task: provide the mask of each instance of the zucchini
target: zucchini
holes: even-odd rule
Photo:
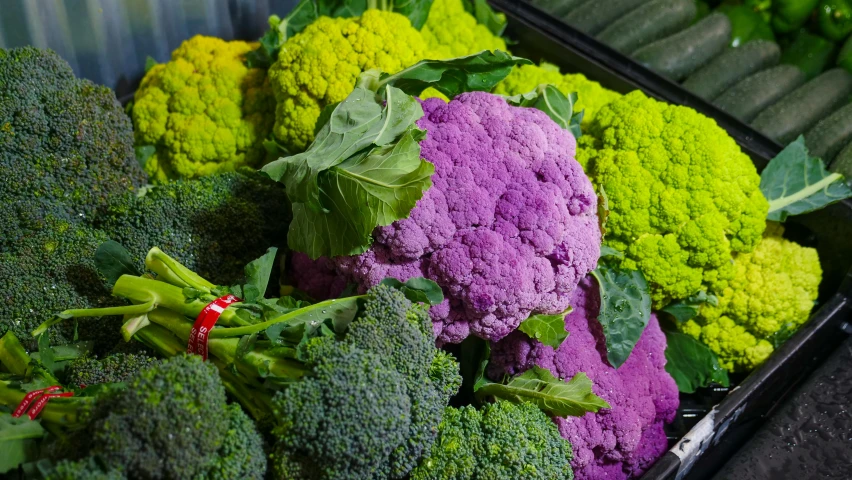
[[[589,0],[537,0],[532,2],[534,6],[544,11],[557,18],[561,18],[588,1]]]
[[[615,21],[643,4],[647,0],[592,0],[582,4],[562,18],[564,22],[586,34],[594,36]]]
[[[843,174],[848,185],[852,186],[852,141],[839,152],[830,165],[829,170],[833,172]]]
[[[805,134],[805,142],[811,154],[824,160],[827,165],[843,147],[852,140],[852,104],[848,104],[823,119]]]
[[[762,112],[755,118],[751,124],[754,128],[780,143],[786,145],[848,100],[849,95],[852,94],[852,75],[840,68],[835,68],[824,73],[796,89]]]
[[[731,26],[729,19],[722,13],[713,13],[701,21],[678,33],[640,48],[632,55],[634,59],[662,75],[677,81],[681,80],[715,57],[724,50],[730,40]]]
[[[614,22],[597,35],[598,40],[619,51],[628,55],[637,49],[650,43],[675,33],[688,26],[697,13],[696,0],[654,0],[638,8]]]
[[[780,58],[780,48],[774,42],[762,40],[755,40],[737,48],[731,48],[688,77],[683,84],[684,88],[705,99],[712,100],[742,79],[761,70],[777,65]]]
[[[751,122],[759,113],[775,103],[781,98],[806,82],[806,75],[796,67],[789,65],[780,65],[751,75],[742,80],[716,98],[713,103],[722,110],[744,122]]]

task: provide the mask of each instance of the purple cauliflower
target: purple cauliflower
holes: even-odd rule
[[[493,346],[488,375],[497,378],[505,373],[518,374],[534,366],[546,368],[559,378],[570,378],[578,372],[585,372],[593,382],[593,391],[609,403],[612,407],[579,417],[555,418],[561,435],[572,443],[574,454],[572,464],[576,480],[625,479],[639,476],[667,450],[668,444],[663,425],[673,420],[679,403],[678,391],[675,382],[665,370],[665,337],[654,314],[628,359],[617,370],[607,363],[605,341],[601,325],[596,319],[600,308],[599,288],[591,276],[580,283],[571,303],[574,309],[565,319],[565,327],[570,336],[556,349],[542,344],[517,331]]]
[[[431,186],[407,218],[375,230],[373,246],[364,255],[312,261],[297,253],[293,261],[297,287],[318,298],[336,295],[350,281],[364,291],[389,276],[404,281],[415,276],[429,277],[443,287],[446,301],[430,310],[438,343],[458,343],[472,333],[488,340],[501,340],[532,313],[557,313],[566,309],[578,282],[595,267],[600,253],[601,236],[596,215],[597,200],[593,187],[575,158],[576,140],[538,109],[509,106],[502,97],[483,92],[464,93],[449,103],[435,98],[423,101],[424,116],[417,125],[429,133],[421,143],[422,157],[436,165]]]

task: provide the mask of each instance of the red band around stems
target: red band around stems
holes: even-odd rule
[[[33,405],[31,409],[29,410],[28,415],[31,420],[35,420],[35,419],[41,412],[47,403],[51,398],[66,397],[70,397],[74,395],[73,392],[64,392],[62,393],[46,393],[39,398]]]
[[[190,333],[188,342],[187,353],[201,355],[206,362],[208,356],[208,334],[218,320],[224,310],[230,305],[241,301],[238,297],[229,294],[216,299],[205,306],[199,314]]]
[[[57,385],[37,390],[27,393],[14,411],[12,415],[15,418],[19,418],[25,413],[32,402],[46,393],[52,392],[61,389],[61,386]]]

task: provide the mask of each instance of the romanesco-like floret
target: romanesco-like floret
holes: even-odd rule
[[[494,34],[484,25],[477,23],[476,18],[465,10],[461,0],[435,0],[431,7],[427,21],[421,32],[430,51],[430,58],[451,58],[465,56],[485,50],[507,50],[505,41],[500,37]]]
[[[585,132],[594,139],[594,149],[589,154],[586,172],[593,181],[605,190],[610,210],[605,244],[625,253],[622,268],[642,270],[649,281],[655,308],[660,308],[673,299],[687,298],[704,288],[713,291],[723,291],[734,276],[732,254],[752,251],[760,240],[769,204],[759,189],[759,177],[753,164],[731,137],[712,120],[687,107],[669,105],[649,98],[637,90],[610,103],[600,110]]]
[[[160,181],[177,178],[192,178],[235,169],[241,166],[260,167],[267,156],[261,141],[267,137],[272,127],[274,102],[265,71],[259,68],[247,68],[243,57],[257,45],[241,41],[228,41],[198,35],[186,41],[172,53],[171,61],[153,67],[145,76],[136,94],[132,114],[137,145],[154,145],[157,151],[147,161],[145,169],[153,179]]]
[[[529,92],[542,84],[552,84],[565,94],[578,93],[577,102],[575,106],[575,112],[584,111],[583,122],[584,126],[593,121],[598,111],[604,106],[621,96],[621,94],[603,87],[597,82],[587,79],[584,75],[577,73],[561,74],[557,66],[543,62],[539,66],[533,65],[523,65],[515,67],[511,73],[500,83],[496,87],[494,93],[512,96]]]
[[[291,152],[303,151],[313,141],[316,122],[325,107],[345,99],[353,89],[360,72],[375,68],[391,74],[426,58],[428,49],[422,35],[412,27],[408,18],[397,13],[378,10],[368,10],[359,18],[337,18],[321,17],[298,34],[287,40],[280,50],[278,59],[268,71],[276,102],[274,135],[278,142]]]
[[[723,367],[732,371],[749,371],[762,363],[773,350],[773,337],[791,335],[807,320],[817,298],[822,271],[816,249],[801,246],[782,237],[783,229],[779,224],[770,223],[762,240],[753,252],[740,254],[734,258],[734,275],[727,288],[720,292],[718,306],[703,305],[699,316],[685,325],[684,331],[707,344],[719,357]]]

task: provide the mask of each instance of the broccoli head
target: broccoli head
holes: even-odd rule
[[[457,409],[448,406],[439,429],[439,435],[428,457],[412,472],[411,480],[486,479],[490,480],[531,479],[550,480],[559,479],[570,480],[574,478],[571,466],[572,452],[570,443],[561,437],[556,425],[535,405],[528,403],[515,404],[510,402],[501,401],[483,406],[480,410],[468,405]]]
[[[543,62],[539,65],[526,65],[516,66],[508,76],[495,87],[494,93],[512,96],[531,92],[540,84],[552,84],[565,94],[577,93],[577,101],[574,107],[575,112],[584,111],[582,123],[584,127],[591,123],[600,109],[607,104],[621,96],[619,93],[606,89],[596,82],[588,79],[583,75],[578,73],[563,75],[555,65]]]
[[[18,241],[14,250],[0,253],[0,281],[5,287],[0,295],[0,336],[11,330],[30,351],[35,349],[35,341],[30,333],[41,323],[67,308],[88,308],[122,304],[112,296],[104,281],[95,268],[93,257],[99,245],[108,239],[105,233],[65,220],[48,217],[42,230],[29,234]],[[122,322],[120,317],[105,317],[84,322],[59,325],[50,332],[52,345],[66,344],[74,340],[75,336],[82,340],[95,341],[95,349],[97,353],[109,352],[120,340],[119,329]]]
[[[760,240],[769,204],[759,189],[759,176],[749,157],[743,153],[733,139],[711,119],[687,107],[671,105],[649,98],[637,90],[611,102],[600,110],[585,131],[593,145],[587,152],[586,171],[592,181],[605,191],[609,208],[605,244],[625,253],[622,268],[642,271],[649,281],[655,308],[660,308],[672,300],[688,298],[701,290],[724,291],[734,274],[732,254],[751,252]]]
[[[4,181],[0,182],[0,203],[7,209],[0,218],[0,251],[8,249],[18,239],[42,228],[46,215],[68,219],[90,219],[110,196],[132,190],[146,183],[146,177],[134,155],[131,123],[110,89],[75,77],[69,65],[52,51],[28,47],[5,50],[0,48],[0,170]]]
[[[343,341],[337,341],[327,337],[314,341],[308,350],[310,375],[285,389],[275,397],[276,417],[280,425],[274,429],[279,442],[276,469],[282,478],[403,478],[432,445],[444,408],[461,383],[457,364],[450,356],[438,353],[434,346],[431,323],[425,306],[413,304],[399,291],[383,284],[369,290],[360,313],[350,325]]]
[[[242,409],[238,404],[229,404],[226,408],[229,425],[212,465],[207,467],[205,472],[196,476],[196,480],[229,480],[233,479],[262,480],[266,477],[267,461],[265,453],[263,440],[254,422]]]
[[[808,318],[817,298],[822,272],[817,251],[783,238],[783,227],[771,221],[762,239],[753,252],[739,254],[734,259],[734,275],[728,286],[718,294],[718,305],[706,304],[702,306],[698,317],[681,325],[681,329],[704,343],[718,355],[721,365],[730,371],[747,372],[760,365],[772,352],[775,346],[793,334]]]
[[[154,66],[145,75],[136,93],[132,113],[137,145],[155,146],[155,153],[146,161],[145,170],[157,181],[179,178],[193,178],[219,172],[232,171],[241,166],[258,167],[264,163],[267,153],[261,141],[269,135],[274,118],[274,101],[265,70],[258,68],[250,68],[245,65],[245,55],[256,48],[256,44],[197,35],[182,43],[172,54],[171,61]]]
[[[143,195],[126,194],[113,200],[96,222],[97,226],[109,233],[111,238],[123,245],[140,265],[151,247],[158,246],[168,251],[177,259],[194,271],[220,284],[230,284],[242,279],[244,265],[263,254],[270,246],[285,246],[291,211],[283,186],[253,173],[228,172],[204,177],[194,180],[180,180],[146,188]]]
[[[102,465],[93,457],[87,457],[80,460],[62,460],[56,463],[45,476],[45,480],[78,480],[82,479],[91,480],[124,480],[128,477],[123,473],[117,470],[111,470],[106,468]]]
[[[507,50],[505,41],[499,36],[493,34],[485,25],[478,23],[476,18],[465,10],[462,0],[435,0],[431,6],[427,20],[421,31],[430,52],[430,58],[452,58],[466,56],[486,50]]]
[[[67,384],[74,386],[103,384],[108,383],[120,383],[126,381],[140,371],[150,367],[155,363],[156,359],[145,355],[129,353],[118,353],[99,359],[95,357],[87,357],[76,359],[70,362],[66,368]]]

